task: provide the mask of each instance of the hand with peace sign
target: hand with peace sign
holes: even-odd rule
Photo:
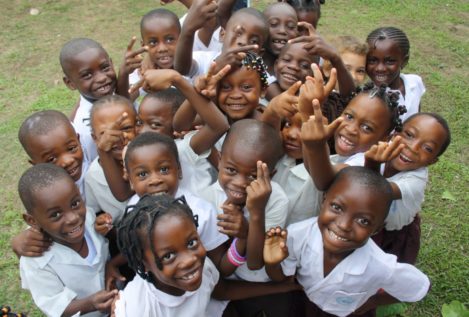
[[[266,206],[272,190],[270,177],[270,173],[266,163],[259,161],[257,163],[257,172],[256,179],[252,181],[246,189],[247,195],[246,206],[250,214],[256,214],[260,213],[264,214]]]
[[[230,48],[223,52],[215,59],[217,68],[223,67],[228,64],[234,67],[242,67],[242,61],[245,57],[247,51],[253,51],[257,52],[260,47],[256,44],[252,45],[238,46],[235,41],[237,40],[234,36],[232,45],[230,43]],[[242,28],[240,25],[238,28]]]
[[[265,122],[273,126],[276,130],[280,130],[281,124],[282,119],[291,117],[298,112],[298,105],[299,99],[297,93],[301,85],[301,81],[298,81],[291,86],[285,91],[273,98],[269,103],[261,117],[261,121]]]
[[[93,138],[94,139],[99,150],[107,153],[112,151],[117,145],[122,145],[125,143],[124,140],[125,138],[123,133],[121,130],[121,126],[123,122],[127,119],[128,113],[124,111],[118,119],[108,126],[102,130],[101,135],[96,135],[92,134]]]
[[[127,76],[131,74],[135,69],[141,68],[143,58],[141,54],[147,51],[148,47],[144,46],[139,48],[134,51],[133,47],[136,41],[136,37],[133,36],[128,45],[125,53],[123,62],[121,65],[119,75],[120,76],[126,75]]]
[[[215,60],[211,64],[207,74],[197,77],[194,81],[194,86],[197,92],[208,98],[214,98],[216,95],[218,82],[231,70],[231,65],[225,65],[221,70],[214,74],[217,67]]]
[[[369,168],[373,169],[379,172],[379,167],[381,163],[385,163],[390,161],[397,157],[401,152],[405,145],[401,143],[401,136],[396,136],[388,142],[381,141],[377,144],[373,145],[369,150],[365,152],[365,166]]]

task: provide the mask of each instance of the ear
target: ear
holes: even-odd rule
[[[384,228],[385,224],[384,221],[372,234],[371,236],[373,236],[377,234]]]
[[[40,230],[40,228],[35,219],[32,215],[27,213],[23,213],[22,216],[25,222],[30,226],[35,229]]]
[[[91,128],[91,136],[94,142],[98,141],[97,140],[96,136],[93,130]]]
[[[220,42],[223,42],[225,37],[226,32],[224,28],[222,27],[221,27],[219,35],[219,38]]]
[[[76,90],[77,88],[71,80],[66,76],[64,76],[63,79],[63,81],[67,87],[71,90]]]

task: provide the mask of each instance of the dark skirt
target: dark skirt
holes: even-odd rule
[[[420,238],[421,234],[420,223],[421,221],[418,213],[411,224],[405,226],[400,230],[388,231],[384,229],[372,237],[374,241],[384,252],[396,255],[398,259],[398,262],[404,263],[415,264],[420,247]]]

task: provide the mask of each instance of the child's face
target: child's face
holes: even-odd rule
[[[119,118],[125,113],[127,113],[127,117],[122,121],[118,129],[121,131],[121,140],[115,144],[111,150],[112,156],[115,160],[122,161],[122,153],[124,148],[135,136],[135,124],[136,118],[133,110],[129,108],[129,105],[120,103],[116,103],[111,106],[99,109],[94,113],[93,120],[91,123],[92,127],[92,135],[96,143],[99,143],[100,141],[107,133]]]
[[[63,124],[52,130],[48,133],[43,135],[29,136],[27,144],[28,150],[30,157],[30,163],[34,165],[40,163],[52,163],[60,167],[64,168],[74,181],[78,181],[81,177],[82,173],[83,153],[82,148],[77,135],[71,124]]]
[[[385,39],[383,40],[378,40],[372,43],[369,43],[369,51],[367,57],[366,71],[371,80],[378,86],[383,85],[383,84],[393,89],[398,89],[400,82],[400,71],[405,65],[407,61],[396,42],[390,39]]]
[[[391,161],[391,166],[398,171],[406,171],[413,170],[430,165],[436,162],[442,146],[446,140],[447,136],[447,132],[435,118],[425,115],[419,115],[404,123],[402,132],[396,133],[402,137],[401,143],[405,145],[399,156]]]
[[[173,129],[172,125],[173,117],[172,105],[155,98],[145,98],[142,102],[139,107],[136,124],[136,129],[137,135],[149,131],[164,134],[170,137],[173,137]]]
[[[223,78],[219,85],[218,100],[219,107],[231,120],[239,120],[245,118],[250,118],[259,104],[259,99],[262,95],[263,91],[259,74],[254,70],[241,67]]]
[[[363,84],[366,78],[366,55],[360,55],[355,53],[349,52],[345,52],[341,54],[341,58],[344,64],[346,69],[348,70],[352,77],[356,86],[359,86]]]
[[[279,56],[275,63],[274,69],[278,83],[283,91],[287,90],[292,85],[298,81],[304,82],[306,76],[314,76],[311,67],[312,59],[303,48],[304,43],[296,43],[288,46]]]
[[[269,32],[270,36],[267,45],[268,49],[273,55],[278,56],[283,47],[286,45],[287,41],[298,36],[297,25],[298,20],[296,14],[294,10],[286,10],[286,6],[282,5],[275,5],[267,9],[264,13],[268,21],[269,27]]]
[[[233,16],[229,20],[226,26],[222,41],[223,39],[223,51],[233,48],[257,44],[259,48],[253,52],[257,54],[261,53],[264,44],[267,39],[265,25],[262,21],[249,14],[244,14],[240,13]]]
[[[174,155],[165,144],[159,143],[140,147],[134,150],[127,163],[126,175],[133,189],[139,197],[148,194],[166,193],[174,197],[178,188],[181,172],[179,164]]]
[[[89,48],[75,56],[71,60],[67,62],[67,73],[64,77],[64,81],[67,86],[68,87],[73,90],[77,89],[85,98],[92,100],[96,100],[104,96],[114,93],[117,80],[113,65],[108,55],[104,50],[95,48]]]
[[[84,231],[86,211],[85,204],[75,183],[70,178],[63,178],[58,180],[54,183],[38,190],[34,194],[34,206],[30,214],[24,214],[25,219],[32,227],[45,232],[56,242],[74,249],[79,248],[84,238]]]
[[[161,18],[157,19],[151,19],[144,23],[141,31],[142,37],[142,45],[149,48],[148,52],[151,60],[156,69],[168,69],[173,68],[173,64],[177,41],[180,33],[179,29],[173,20],[169,18]]]
[[[390,128],[390,112],[382,100],[376,97],[370,98],[368,94],[360,94],[353,98],[342,114],[344,119],[336,131],[334,136],[335,142],[335,149],[338,154],[344,156],[350,156],[354,154],[367,151],[370,147],[386,137]]]
[[[174,295],[182,295],[183,291],[195,291],[200,287],[203,275],[203,269],[206,253],[193,222],[188,217],[177,214],[167,214],[158,219],[153,230],[152,241],[155,249],[155,253],[162,265],[162,270],[158,269],[154,256],[150,247],[147,245],[144,252],[144,265],[147,270],[153,273],[157,280],[155,284],[162,291]]]
[[[381,228],[387,211],[386,207],[383,203],[384,199],[383,195],[378,194],[359,184],[354,184],[353,180],[346,176],[337,182],[326,192],[318,219],[318,225],[321,232],[325,251],[331,254],[341,255],[345,257],[356,249],[366,244],[370,236]]]
[[[284,152],[290,157],[294,159],[302,159],[303,155],[302,154],[302,145],[300,137],[300,133],[302,124],[301,115],[298,113],[291,117],[286,119],[286,123],[281,132],[282,133]]]

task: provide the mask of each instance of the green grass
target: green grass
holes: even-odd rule
[[[422,110],[439,112],[450,122],[454,141],[439,162],[430,168],[430,179],[422,212],[422,247],[417,266],[431,278],[432,288],[428,296],[418,304],[406,304],[405,316],[440,316],[442,304],[457,300],[469,307],[469,275],[468,264],[469,218],[465,208],[468,204],[469,172],[469,146],[466,138],[469,134],[469,120],[466,103],[469,99],[467,57],[469,53],[469,2],[465,0],[392,1],[388,0],[336,0],[325,2],[318,31],[327,38],[337,35],[354,35],[363,39],[373,29],[379,26],[393,25],[405,30],[411,42],[410,61],[404,72],[418,74],[423,77],[427,90],[422,101]],[[58,59],[59,50],[66,41],[74,37],[90,37],[100,42],[109,52],[117,66],[121,61],[126,45],[133,35],[139,35],[139,19],[144,13],[158,5],[154,0],[130,0],[126,1],[94,0],[82,1],[74,0],[60,1],[40,0],[32,1],[18,0],[12,1],[0,0],[1,9],[0,18],[0,70],[0,153],[3,158],[0,162],[0,245],[2,288],[0,295],[0,304],[9,304],[17,311],[29,312],[32,317],[41,315],[32,302],[28,293],[21,290],[17,259],[10,250],[9,243],[10,237],[24,227],[20,214],[22,210],[16,191],[17,180],[28,165],[26,157],[17,140],[17,131],[23,119],[32,112],[42,109],[58,109],[68,113],[78,98],[77,93],[67,90],[62,82],[62,76]],[[181,4],[172,4],[167,7],[179,14],[183,13]],[[28,15],[32,4],[41,10],[38,16]],[[254,0],[252,5],[262,9],[268,1]]]

